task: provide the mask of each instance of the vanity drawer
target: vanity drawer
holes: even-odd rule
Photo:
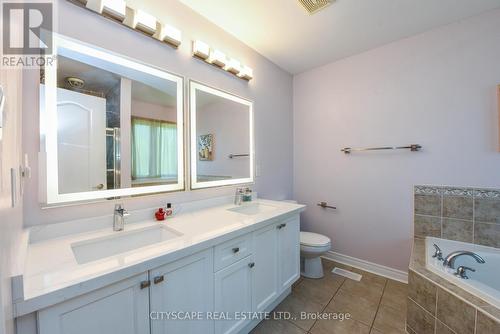
[[[214,251],[214,272],[224,268],[236,262],[252,253],[252,234],[248,234],[241,237],[236,238],[215,246]]]

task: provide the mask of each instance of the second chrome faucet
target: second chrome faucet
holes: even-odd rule
[[[116,231],[122,231],[124,230],[125,218],[131,215],[124,209],[122,204],[115,204],[113,222],[113,230]]]

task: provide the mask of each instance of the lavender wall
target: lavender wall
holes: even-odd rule
[[[294,76],[294,193],[297,200],[310,206],[303,216],[303,229],[326,234],[333,240],[333,251],[401,270],[407,270],[413,229],[412,224],[413,184],[449,184],[460,186],[498,187],[500,183],[500,155],[497,151],[498,121],[496,98],[496,88],[500,81],[500,11],[497,10],[413,37]],[[402,152],[354,153],[348,157],[339,151],[342,147],[400,145],[418,143],[425,149],[419,153]],[[324,210],[313,205],[322,199],[337,206],[337,211]]]
[[[78,39],[148,63],[183,76],[187,79],[192,79],[225,90],[254,101],[256,144],[256,160],[261,174],[256,180],[255,190],[263,197],[275,199],[290,198],[292,193],[292,76],[233,37],[177,1],[173,0],[160,1],[144,0],[131,1],[132,5],[155,14],[160,20],[167,22],[181,29],[183,33],[183,44],[176,50],[140,34],[62,0],[57,2],[59,32],[70,37]],[[108,202],[60,208],[41,209],[38,203],[38,174],[36,169],[28,185],[24,200],[25,225],[32,225],[57,222],[80,217],[87,217],[112,213],[113,203]],[[201,39],[254,68],[254,79],[248,83],[191,57],[191,43],[192,39]],[[24,149],[29,155],[33,165],[37,167],[39,142],[38,132],[38,73],[33,71],[24,76],[24,97],[25,101],[23,131]],[[123,201],[130,210],[164,204],[168,201],[175,202],[205,198],[233,193],[234,187],[185,192],[131,199]]]

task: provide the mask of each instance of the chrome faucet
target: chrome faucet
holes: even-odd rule
[[[435,249],[434,255],[431,257],[436,258],[438,259],[436,260],[442,261],[444,260],[442,251],[438,245],[434,244],[433,245]]]
[[[444,259],[443,266],[453,269],[455,269],[454,263],[457,258],[464,255],[473,257],[478,263],[485,263],[485,261],[482,257],[477,254],[473,252],[467,251],[456,251],[451,253]]]
[[[454,274],[456,276],[462,279],[469,279],[469,277],[467,275],[467,271],[475,272],[476,270],[473,268],[468,267],[464,266],[459,266]]]
[[[234,200],[234,204],[237,205],[241,205],[242,203],[242,198],[245,191],[245,188],[236,188]]]
[[[125,218],[131,215],[123,208],[122,204],[115,204],[114,212],[113,229],[115,231],[123,231],[124,229]]]

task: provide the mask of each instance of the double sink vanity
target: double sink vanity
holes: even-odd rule
[[[57,63],[40,70],[40,95],[39,204],[47,211],[70,205],[87,206],[86,217],[90,217],[93,203],[98,202],[116,205],[114,215],[101,216],[32,227],[26,231],[25,264],[19,275],[13,278],[14,313],[18,319],[18,330],[28,318],[38,334],[238,333],[248,332],[271,310],[290,293],[292,285],[300,276],[299,214],[305,206],[290,203],[257,199],[249,188],[237,188],[236,197],[220,197],[194,202],[174,203],[174,214],[163,221],[154,220],[156,208],[135,210],[125,219],[125,206],[139,197],[154,194],[166,202],[175,200],[169,193],[217,187],[253,184],[256,169],[254,146],[253,101],[213,87],[111,51],[57,34],[54,38]],[[243,89],[247,96],[252,91]]]
[[[83,222],[68,222],[30,229],[24,274],[15,278],[15,284],[22,293],[15,302],[15,314],[19,317],[36,311],[38,334],[85,333],[232,333],[247,332],[261,320],[262,312],[268,312],[289,294],[291,286],[299,277],[299,213],[304,209],[303,205],[259,199],[236,207],[229,196],[197,202],[177,205],[175,216],[160,223],[150,218],[154,210],[142,210],[131,213],[123,231],[117,232],[112,229],[112,215],[85,222],[94,228],[85,230]]]

